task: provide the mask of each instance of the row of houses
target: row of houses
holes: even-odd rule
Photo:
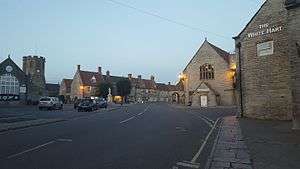
[[[110,71],[106,71],[105,75],[102,72],[102,68],[98,67],[97,71],[87,71],[81,70],[81,66],[77,64],[77,69],[73,79],[63,79],[60,85],[60,95],[63,95],[67,101],[73,101],[77,99],[88,97],[93,97],[97,96],[97,91],[100,83],[108,83],[112,85],[111,93],[114,101],[119,101],[122,97],[118,96],[116,84],[120,81],[126,79],[130,81],[131,85],[131,91],[128,97],[128,101],[133,102],[158,101],[172,102],[183,103],[184,101],[179,98],[184,98],[183,93],[183,86],[180,82],[175,85],[159,83],[154,82],[156,77],[152,76],[148,79],[143,79],[141,75],[138,75],[138,77],[134,77],[130,73],[127,77],[117,76],[110,75]]]

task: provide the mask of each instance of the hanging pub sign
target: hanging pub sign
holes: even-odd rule
[[[0,101],[16,101],[20,100],[20,96],[19,95],[7,94],[0,94]]]

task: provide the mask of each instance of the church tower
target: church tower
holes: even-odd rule
[[[38,100],[40,96],[44,95],[45,93],[45,58],[43,57],[36,56],[32,56],[28,55],[30,56],[24,56],[23,59],[23,71],[29,78],[28,96],[31,97],[32,100]]]

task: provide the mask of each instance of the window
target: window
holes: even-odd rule
[[[260,56],[264,56],[273,54],[273,49],[274,51],[273,45],[273,41],[267,41],[269,42],[265,42],[257,44],[257,55]]]
[[[210,80],[214,79],[214,69],[212,65],[208,64],[205,64],[201,66],[200,69],[200,80]]]
[[[5,74],[1,76],[0,77],[0,94],[8,94],[19,95],[19,89],[20,91],[19,84],[19,83],[16,77],[11,75],[12,74]]]

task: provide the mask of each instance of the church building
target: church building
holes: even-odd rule
[[[45,58],[36,56],[23,56],[23,70],[9,57],[0,63],[0,104],[14,103],[18,104],[19,103],[36,103],[43,94],[44,96],[46,92],[45,87]]]
[[[194,107],[203,107],[226,106],[233,106],[236,102],[234,89],[235,79],[235,68],[234,55],[227,52],[212,44],[205,39],[205,40],[194,56],[190,61],[184,70],[180,78],[184,85],[185,97],[185,104],[190,105]]]

